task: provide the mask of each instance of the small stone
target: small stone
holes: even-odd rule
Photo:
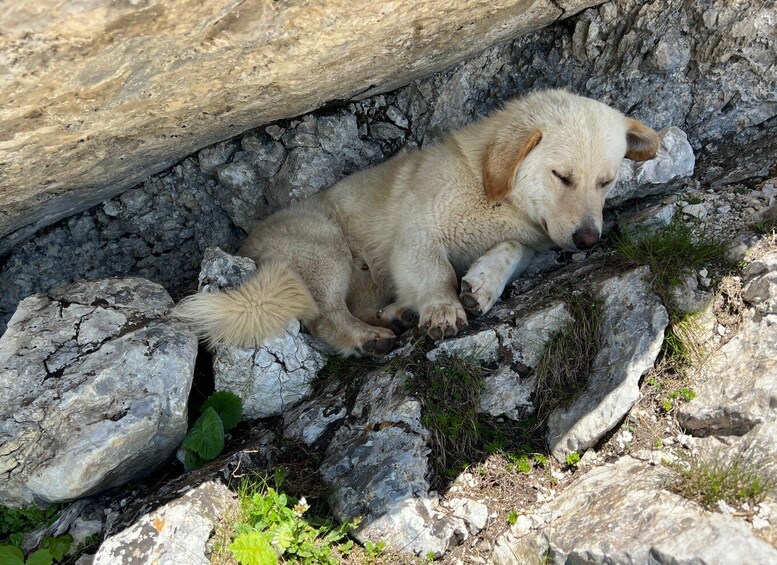
[[[683,207],[682,210],[683,213],[694,217],[698,219],[705,219],[708,213],[704,204],[698,203],[700,204],[690,204]]]

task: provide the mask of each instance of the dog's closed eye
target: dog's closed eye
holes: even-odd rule
[[[598,184],[599,188],[604,188],[612,183],[614,179],[612,178],[604,180],[599,180]]]
[[[552,174],[560,180],[564,186],[570,187],[574,184],[572,179],[571,176],[567,176],[560,173],[556,170],[552,170]]]

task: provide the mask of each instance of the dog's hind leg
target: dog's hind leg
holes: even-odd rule
[[[371,325],[357,318],[349,311],[346,301],[351,287],[354,262],[350,249],[338,224],[316,209],[303,208],[280,213],[269,219],[255,231],[240,253],[253,258],[258,262],[273,260],[284,260],[302,280],[316,303],[319,311],[314,318],[307,320],[305,325],[313,335],[344,355],[381,355],[389,351],[395,343],[395,334],[388,329]]]
[[[515,241],[506,241],[495,245],[473,263],[461,283],[461,302],[468,312],[478,315],[485,313],[491,309],[508,284],[517,278],[527,267],[535,255],[534,250]]]

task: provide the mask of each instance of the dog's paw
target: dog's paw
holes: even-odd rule
[[[496,302],[498,297],[489,284],[485,276],[479,276],[468,273],[462,281],[461,286],[460,300],[466,310],[472,314],[477,315],[482,315],[491,309]]]
[[[380,325],[390,328],[398,335],[408,329],[415,326],[419,323],[419,316],[415,311],[407,307],[400,306],[396,303],[392,303],[377,311],[376,317]]]
[[[461,304],[457,301],[453,302],[434,302],[424,305],[421,311],[419,322],[419,327],[425,330],[432,339],[438,340],[455,335],[463,327],[467,325],[467,319],[466,314]]]
[[[368,336],[361,344],[356,347],[356,351],[359,355],[366,356],[380,356],[384,355],[393,349],[396,344],[396,337],[394,333],[388,329],[376,328],[372,335]]]

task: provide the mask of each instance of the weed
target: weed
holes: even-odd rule
[[[364,547],[368,563],[371,563],[382,556],[385,550],[385,542],[380,542],[374,543],[368,540],[364,543]]]
[[[542,423],[555,408],[568,406],[584,388],[594,360],[600,348],[601,303],[589,294],[579,292],[575,293],[570,288],[560,287],[553,292],[564,298],[573,320],[563,329],[551,337],[534,371],[537,378],[536,396],[539,418]]]
[[[242,413],[242,402],[238,396],[228,391],[220,391],[211,395],[200,408],[201,415],[190,429],[183,441],[181,446],[185,455],[184,466],[187,471],[195,469],[216,458],[224,448],[225,432],[235,427],[240,420]]]
[[[777,220],[766,220],[762,221],[754,222],[750,227],[759,235],[766,235],[771,234],[777,230]]]
[[[664,230],[643,238],[637,238],[633,232],[623,232],[614,239],[615,252],[622,260],[636,264],[646,264],[651,272],[649,280],[651,286],[666,307],[669,315],[669,325],[666,330],[661,356],[676,373],[681,374],[703,356],[698,320],[692,315],[685,314],[676,306],[670,287],[680,281],[688,269],[694,269],[724,259],[725,245],[703,237],[694,238],[690,227],[676,219]]]
[[[671,466],[677,473],[676,479],[669,485],[673,491],[689,499],[697,501],[709,509],[714,509],[721,500],[738,507],[744,503],[758,504],[769,494],[777,491],[777,477],[768,464],[753,450],[746,448],[731,454],[725,454],[721,452],[706,452],[693,459],[679,461]]]
[[[326,565],[338,563],[337,553],[345,555],[353,548],[354,542],[347,538],[348,530],[357,526],[356,522],[335,526],[327,520],[305,517],[309,507],[304,498],[298,499],[287,495],[281,491],[285,474],[282,468],[276,468],[272,487],[268,477],[254,477],[243,481],[238,492],[240,515],[234,527],[234,538],[228,549],[239,563],[246,565],[278,563],[278,557],[286,561],[296,561]]]
[[[579,453],[575,451],[567,455],[565,459],[566,464],[571,467],[576,467],[580,463],[581,457]]]
[[[722,259],[725,251],[725,245],[707,238],[694,239],[691,228],[676,219],[666,229],[640,239],[633,232],[625,231],[614,238],[614,245],[617,255],[627,262],[648,265],[651,271],[650,280],[652,287],[670,311],[670,321],[675,322],[680,316],[674,304],[669,291],[672,284],[681,279],[687,269],[694,269]]]
[[[518,516],[517,512],[513,510],[509,512],[507,519],[508,524],[513,525],[517,522]]]

